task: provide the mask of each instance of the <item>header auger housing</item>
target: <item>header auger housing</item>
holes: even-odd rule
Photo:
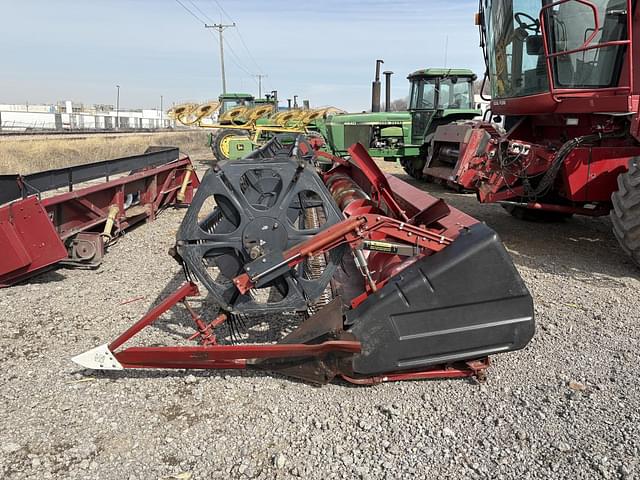
[[[251,368],[273,371],[320,385],[338,376],[355,383],[369,384],[392,380],[480,375],[488,365],[488,355],[524,348],[534,333],[532,298],[496,234],[484,224],[394,177],[384,175],[361,145],[351,147],[349,160],[314,151],[302,135],[293,145],[283,146],[276,137],[245,159],[223,163],[206,173],[179,230],[173,255],[183,265],[188,281],[114,341],[73,359],[86,368],[110,369],[133,368]],[[177,303],[183,303],[194,321],[196,346],[120,347]],[[218,341],[219,330],[224,323],[231,332],[260,315],[299,312],[307,319],[276,343],[256,344]],[[189,304],[189,297],[199,295],[200,285],[221,308],[207,320]],[[318,157],[331,161],[330,169],[319,170]]]

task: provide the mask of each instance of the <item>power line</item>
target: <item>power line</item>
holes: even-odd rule
[[[208,15],[193,2],[193,0],[188,0],[190,4],[204,16],[204,18],[208,20],[212,23],[216,22],[215,21],[211,19]]]
[[[246,50],[249,57],[258,68],[259,71],[264,71],[261,67],[257,62],[251,53],[251,52],[244,40],[244,39],[241,34],[240,29],[237,29],[237,33],[245,50]]]
[[[236,27],[236,32],[242,44],[250,59],[254,64],[261,73],[263,70],[262,68],[255,59],[250,49],[245,41],[243,36],[242,36],[240,27]],[[224,8],[218,0],[212,0],[218,7],[223,15],[225,15],[230,21],[234,22],[233,18],[229,14]]]
[[[225,40],[220,32],[220,41],[212,31],[208,30],[218,43],[221,51],[221,67],[223,82],[223,93],[226,93],[226,80],[224,70],[224,48],[223,43],[226,44],[232,56],[231,57],[232,62],[242,71],[250,77],[257,85],[258,83],[248,69],[244,67],[238,55],[226,39]],[[184,4],[181,0],[175,0],[186,12],[200,23],[205,25],[207,28],[207,22]],[[191,0],[188,0],[191,5],[207,19],[212,20],[209,16]],[[232,26],[237,27],[235,23],[221,5],[216,0],[216,3],[225,16],[232,20],[233,25],[225,25],[225,28]],[[215,24],[208,28],[215,28]],[[246,46],[243,39],[241,38],[242,43]],[[253,58],[253,62],[257,64]]]
[[[187,7],[179,0],[175,0],[178,4],[182,6],[183,10],[184,9],[199,22],[202,23],[207,23],[200,18]]]
[[[224,41],[232,55],[232,60],[234,57],[236,61],[237,59],[236,65],[245,73],[250,76],[253,76],[252,72],[240,64],[242,62],[233,48],[227,40],[228,39],[224,39]]]
[[[233,21],[233,20],[229,14],[226,11],[219,2],[218,0],[212,0],[218,7],[225,16],[231,21]]]

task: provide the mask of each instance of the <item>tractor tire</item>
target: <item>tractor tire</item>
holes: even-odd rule
[[[419,160],[419,157],[406,157],[401,159],[401,164],[404,168],[405,172],[413,178],[420,180],[423,178],[422,169],[425,166],[422,162],[420,167],[416,167],[416,161]]]
[[[503,204],[502,207],[513,216],[518,219],[521,220],[533,222],[548,223],[560,222],[571,218],[574,214],[534,209],[513,205]]]
[[[622,248],[632,259],[636,265],[640,266],[640,157],[633,157],[630,162],[628,172],[618,175],[618,190],[612,194],[612,198],[613,208],[610,213],[614,234]]]
[[[224,129],[212,138],[212,143],[211,147],[214,155],[217,161],[230,160],[230,151],[228,142],[231,137],[247,135],[249,133],[243,130],[229,129]]]
[[[429,157],[432,140],[434,136],[434,132],[425,137],[423,146],[421,147],[419,156],[402,158],[401,163],[405,171],[412,177],[418,180],[422,180],[428,183],[432,183],[434,180],[433,176],[423,174],[423,170]]]

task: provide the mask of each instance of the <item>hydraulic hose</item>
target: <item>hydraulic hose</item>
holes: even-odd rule
[[[525,193],[530,200],[534,200],[542,196],[548,192],[554,183],[562,165],[573,149],[585,143],[590,143],[600,141],[607,138],[615,138],[625,136],[626,132],[624,131],[606,134],[600,133],[586,135],[574,138],[564,143],[558,151],[550,167],[546,172],[536,187],[532,188],[528,178],[524,179],[523,184],[525,189]]]

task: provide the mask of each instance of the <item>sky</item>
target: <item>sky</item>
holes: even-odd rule
[[[237,27],[225,30],[225,65],[228,91],[258,93],[257,74],[263,74],[263,91],[277,89],[281,100],[297,95],[300,100],[309,99],[312,106],[332,105],[351,111],[359,111],[369,107],[375,60],[384,59],[384,69],[393,70],[392,93],[393,99],[408,96],[407,74],[419,68],[445,66],[453,67],[470,68],[480,75],[484,70],[477,30],[473,22],[478,0],[262,0],[0,0],[0,103],[53,103],[63,99],[86,103],[116,104],[116,85],[120,85],[120,108],[158,108],[163,95],[165,109],[172,104],[188,101],[204,102],[216,98],[222,90],[217,32],[204,28],[204,23],[236,23]]]

